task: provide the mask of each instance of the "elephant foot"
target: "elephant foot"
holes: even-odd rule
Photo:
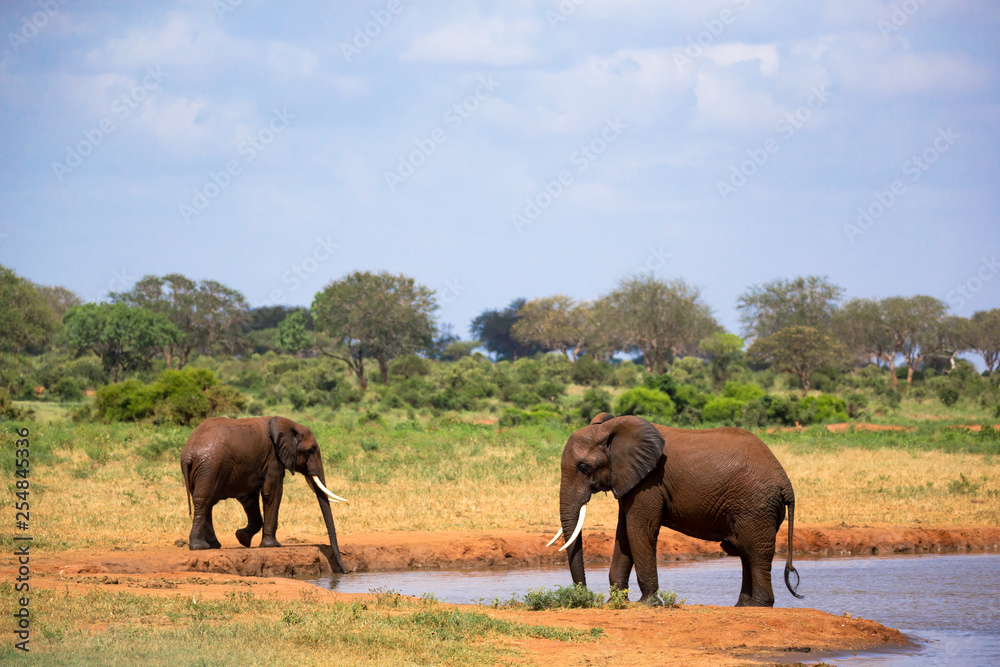
[[[251,533],[251,532],[244,529],[238,529],[235,533],[236,538],[243,547],[249,548],[251,545],[251,540],[255,533]]]
[[[214,546],[206,541],[201,539],[191,539],[189,542],[189,550],[201,550],[216,549],[221,547],[220,543]]]
[[[272,537],[273,538],[263,538],[259,546],[267,548],[278,547],[282,546],[276,539]]]
[[[773,607],[773,602],[769,603],[764,601],[756,600],[748,596],[741,595],[734,607]]]
[[[644,604],[651,607],[658,607],[663,606],[663,602],[660,600],[659,596],[654,593],[645,594],[640,598],[639,603]]]

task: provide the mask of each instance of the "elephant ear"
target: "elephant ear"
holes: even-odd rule
[[[294,474],[294,470],[297,454],[299,434],[296,428],[297,424],[291,420],[281,417],[272,417],[269,422],[269,428],[270,438],[275,449],[276,456],[283,466]]]
[[[590,425],[598,425],[610,420],[614,418],[614,416],[607,412],[602,412],[595,416],[594,416],[590,422]]]
[[[614,496],[618,500],[630,491],[655,468],[663,452],[665,441],[653,424],[639,417],[631,416],[624,416],[610,420],[602,426],[607,429],[607,445],[609,453],[611,484]]]

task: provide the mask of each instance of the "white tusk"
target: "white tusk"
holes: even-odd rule
[[[574,531],[570,537],[558,551],[564,551],[569,545],[575,541],[582,531],[586,514],[586,503],[581,508],[578,522]]]
[[[312,476],[312,478],[319,489],[323,491],[332,501],[337,502],[344,502],[349,503],[349,501],[341,497],[337,496],[327,489],[322,483],[317,476]]]
[[[561,527],[558,532],[555,535],[545,546],[548,547],[552,545],[558,538],[560,536],[563,534],[563,530]]]

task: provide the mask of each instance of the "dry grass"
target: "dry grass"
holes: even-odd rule
[[[329,487],[353,502],[333,506],[338,533],[408,530],[507,531],[557,531],[558,458],[569,432],[566,427],[536,426],[499,430],[495,427],[446,423],[422,431],[375,425],[361,427],[313,424],[325,453]],[[32,531],[39,547],[51,550],[171,543],[188,535],[190,522],[178,461],[180,448],[191,429],[159,429],[129,425],[49,425],[33,426],[31,489]],[[849,446],[854,435],[824,436],[824,447],[811,447],[807,437],[771,445],[794,483],[798,523],[854,524],[997,525],[1000,521],[1000,467],[994,454]],[[300,476],[286,476],[278,539],[299,533],[324,534],[323,522],[314,497]],[[232,533],[246,522],[240,506],[232,499],[217,506],[214,520],[224,543],[236,543]],[[588,526],[613,529],[617,521],[617,502],[610,495],[594,497],[589,506]],[[14,525],[13,503],[4,503],[0,516],[5,525]],[[11,453],[13,435],[6,427],[0,446]],[[2,469],[12,487],[12,456]],[[11,533],[1,539],[10,547]]]

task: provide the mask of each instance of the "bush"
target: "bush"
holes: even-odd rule
[[[193,421],[217,415],[236,415],[246,408],[246,402],[242,394],[234,388],[218,384],[214,373],[206,369],[163,370],[156,382],[146,385],[135,379],[109,385],[99,390],[95,399],[95,410],[98,418],[107,421],[137,421],[150,418],[157,423],[172,423],[188,425]]]
[[[82,400],[84,397],[83,391],[78,382],[72,378],[68,377],[64,377],[58,381],[52,389],[52,393],[57,396],[64,402],[74,402]]]
[[[524,410],[516,408],[510,408],[506,409],[498,420],[499,426],[506,427],[534,424],[561,424],[563,420],[560,414],[549,404],[543,403],[533,407],[531,410]]]
[[[580,404],[579,411],[580,416],[584,421],[589,423],[591,419],[598,414],[611,411],[611,396],[607,391],[595,388],[591,388],[584,393],[582,403]]]
[[[675,406],[669,395],[661,391],[644,387],[636,387],[626,392],[619,397],[616,406],[616,413],[622,415],[633,415],[642,416],[654,421],[667,421],[672,417],[675,411]]]
[[[581,385],[585,385],[595,387],[608,383],[612,374],[612,370],[609,364],[595,360],[591,355],[585,355],[578,358],[573,365],[571,372],[571,378],[574,383]]]
[[[702,417],[705,422],[713,422],[732,425],[736,423],[737,417],[742,416],[742,412],[745,402],[736,398],[723,396],[710,399],[705,405],[702,411]]]
[[[6,388],[0,388],[0,420],[9,420],[14,421],[24,418],[24,411],[14,405],[10,399],[9,393]]]
[[[558,608],[592,608],[601,607],[604,603],[604,597],[602,593],[590,590],[580,583],[564,587],[557,587],[553,590],[541,588],[529,589],[525,595],[524,602],[529,609],[534,611]]]
[[[958,390],[951,386],[944,386],[939,389],[938,394],[939,399],[945,406],[950,407],[954,405],[960,399],[960,394]]]
[[[761,398],[765,395],[765,390],[755,383],[742,383],[730,381],[725,383],[723,396],[746,402]]]
[[[803,424],[808,424],[838,422],[843,422],[848,420],[846,409],[846,403],[843,399],[827,394],[823,394],[819,396],[807,396],[800,401],[799,421]]]

